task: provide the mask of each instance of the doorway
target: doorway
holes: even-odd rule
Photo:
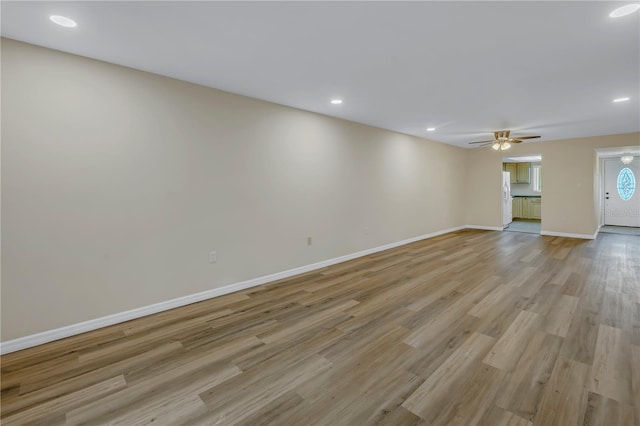
[[[503,231],[540,234],[542,217],[542,155],[529,155],[527,156],[512,156],[503,158]]]
[[[624,164],[620,157],[616,158],[607,158],[603,160],[603,226],[600,232],[613,232],[617,230],[620,233],[636,233],[635,228],[640,228],[640,192],[637,187],[640,176],[640,156],[628,156]]]

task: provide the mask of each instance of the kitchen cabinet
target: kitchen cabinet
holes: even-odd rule
[[[512,201],[512,216],[515,218],[522,218],[522,198],[520,197],[514,197]]]
[[[521,184],[526,183],[530,183],[530,163],[503,163],[503,171],[507,171],[510,172],[510,181],[512,184],[516,183]]]
[[[503,167],[503,171],[511,172],[510,173],[510,183],[512,184],[517,183],[517,164],[515,163],[504,163]]]
[[[539,198],[529,198],[529,214],[531,219],[541,219],[541,199]]]
[[[513,218],[526,219],[541,219],[541,198],[537,197],[514,197],[512,202],[512,206]]]
[[[526,219],[530,219],[530,205],[529,198],[523,197],[522,200],[522,214],[521,218]]]
[[[517,163],[517,183],[530,183],[530,163]]]

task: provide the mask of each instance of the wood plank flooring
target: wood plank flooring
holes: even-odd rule
[[[525,425],[640,425],[640,237],[605,233],[592,241],[513,233],[464,230],[389,250],[310,273],[3,356],[1,360],[1,421],[3,425],[30,424],[221,425]]]

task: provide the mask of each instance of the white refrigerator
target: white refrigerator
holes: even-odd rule
[[[503,227],[507,227],[511,223],[513,219],[512,212],[512,200],[510,184],[510,172],[503,172],[502,183],[502,197],[503,209],[502,207],[503,215]]]

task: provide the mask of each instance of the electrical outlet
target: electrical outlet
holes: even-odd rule
[[[209,263],[215,263],[217,262],[217,258],[216,253],[215,251],[211,251],[209,254]]]
[[[312,238],[313,237],[309,236],[307,238],[307,245],[310,246],[312,245]]]

